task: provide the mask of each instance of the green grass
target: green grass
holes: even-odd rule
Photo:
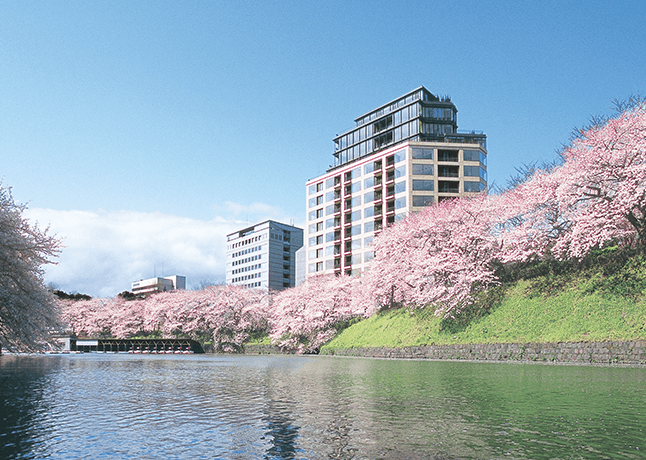
[[[593,258],[575,267],[568,266],[531,267],[531,279],[523,279],[522,274],[515,280],[493,290],[467,313],[452,320],[443,320],[435,316],[431,309],[422,309],[411,312],[402,309],[386,311],[350,326],[322,348],[400,347],[449,344],[559,342],[625,340],[646,339],[646,259],[643,255],[612,250],[599,251]]]

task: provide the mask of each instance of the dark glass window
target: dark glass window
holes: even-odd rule
[[[432,196],[413,195],[412,198],[412,206],[419,207],[423,207],[432,205],[434,202],[434,197]]]
[[[438,181],[438,192],[443,193],[459,193],[459,182],[455,181]]]
[[[429,180],[413,179],[412,182],[412,188],[413,190],[422,191],[434,191],[434,182],[433,180]]]
[[[433,149],[422,149],[414,148],[412,151],[412,158],[415,159],[425,159],[432,160],[433,158]]]
[[[465,192],[479,192],[484,190],[484,186],[482,183],[478,182],[469,182],[465,181],[464,184],[464,188]]]
[[[414,164],[416,163],[412,164],[412,174],[415,175],[426,175],[430,176],[434,175],[434,165],[430,164]]]
[[[480,151],[476,150],[464,150],[463,153],[464,161],[479,161],[480,159]]]
[[[438,161],[458,162],[458,150],[449,150],[439,149],[438,152]]]

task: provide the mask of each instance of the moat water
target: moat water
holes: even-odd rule
[[[47,356],[0,356],[0,459],[412,459],[646,459],[646,368],[632,368],[380,360],[315,356],[265,356],[84,354]]]

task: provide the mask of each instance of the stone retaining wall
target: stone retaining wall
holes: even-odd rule
[[[282,352],[280,348],[276,346],[272,345],[244,345],[244,349],[243,353],[246,354],[285,354],[285,352]]]
[[[576,342],[509,344],[432,345],[428,346],[396,348],[364,348],[342,349],[323,349],[320,354],[343,356],[401,359],[471,360],[476,361],[512,361],[581,364],[615,364],[646,365],[646,340],[625,342],[621,341],[603,342]]]

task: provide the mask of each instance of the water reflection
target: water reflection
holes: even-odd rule
[[[87,354],[74,356],[0,357],[0,397],[3,406],[0,421],[0,458],[89,458],[357,459],[628,458],[643,458],[646,411],[646,369],[496,364],[393,361],[327,357],[144,356]]]
[[[2,410],[0,418],[0,458],[10,458],[14,455],[27,457],[39,440],[30,434],[30,427],[39,425],[43,418],[48,412],[50,402],[43,396],[51,385],[51,374],[57,372],[61,363],[57,360],[45,360],[37,358],[24,357],[2,356],[0,360],[0,399]]]

